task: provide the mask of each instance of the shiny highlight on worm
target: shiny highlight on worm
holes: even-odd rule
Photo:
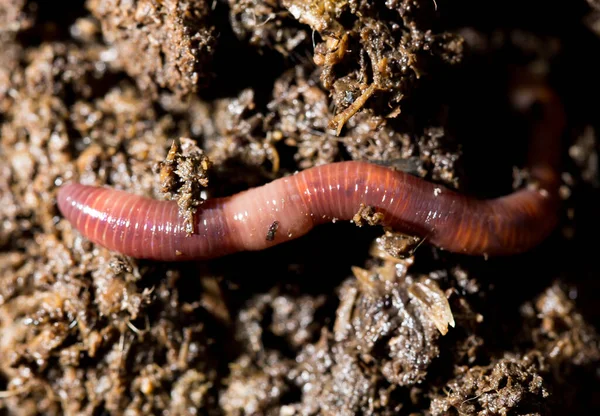
[[[530,186],[503,197],[490,200],[474,199],[402,172],[360,161],[341,162],[315,167],[229,197],[210,199],[201,205],[195,217],[194,235],[188,236],[176,202],[156,200],[102,187],[92,187],[74,183],[63,186],[58,192],[58,206],[65,217],[88,239],[107,248],[133,257],[169,261],[215,258],[239,251],[261,250],[305,235],[316,225],[335,220],[351,220],[362,203],[383,214],[381,224],[400,232],[427,238],[428,243],[449,251],[474,255],[509,255],[524,252],[536,246],[551,233],[558,222],[560,141],[565,122],[561,104],[552,91],[544,87],[528,87],[518,93],[521,104],[542,103],[542,118],[535,125],[530,141],[528,169],[530,177]]]

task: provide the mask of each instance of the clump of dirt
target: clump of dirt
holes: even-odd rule
[[[435,3],[410,0],[385,2],[385,7],[377,7],[365,1],[354,2],[333,0],[308,2],[291,0],[281,2],[295,18],[320,34],[321,41],[315,44],[314,61],[317,66],[322,67],[321,80],[324,87],[332,93],[336,114],[329,124],[339,135],[347,121],[371,101],[377,102],[375,114],[396,117],[401,111],[401,101],[415,90],[420,78],[435,70],[435,66],[451,65],[459,62],[462,55],[462,39],[450,33],[434,33],[428,26],[434,13]]]
[[[559,284],[555,283],[546,290],[532,302],[526,302],[521,308],[521,314],[524,319],[523,337],[531,342],[535,351],[540,351],[554,371],[564,372],[570,365],[585,366],[597,362],[600,358],[600,345],[597,332],[583,317],[577,310],[575,305]]]
[[[598,226],[598,127],[597,114],[576,91],[595,99],[600,91],[596,63],[581,64],[580,50],[594,51],[600,44],[591,17],[597,1],[545,9],[549,20],[539,17],[539,5],[506,4],[495,17],[480,11],[478,2],[329,0],[153,1],[71,0],[63,12],[43,1],[10,0],[0,4],[0,308],[0,411],[21,414],[189,414],[226,415],[559,414],[596,411],[600,343],[595,295],[599,288],[595,247],[588,243]],[[474,259],[443,252],[414,237],[379,228],[377,211],[364,206],[355,220],[370,227],[331,223],[296,241],[262,252],[191,264],[147,262],[121,256],[89,242],[62,217],[56,206],[56,190],[69,181],[112,187],[151,197],[176,199],[189,225],[205,199],[231,194],[310,167],[349,159],[381,164],[481,198],[511,191],[513,170],[525,155],[528,121],[509,104],[510,79],[521,70],[548,81],[563,99],[569,116],[564,149],[563,219],[557,233],[536,250],[516,259]],[[260,75],[247,70],[246,66],[264,68]],[[278,232],[274,222],[264,238]]]
[[[571,373],[584,374],[595,371],[600,355],[600,340],[595,329],[590,326],[574,308],[574,304],[560,286],[556,282],[535,299],[524,303],[520,308],[523,324],[521,343],[522,353],[509,353],[485,366],[462,366],[455,369],[456,376],[445,385],[432,399],[430,410],[432,414],[439,415],[455,412],[459,414],[552,414],[552,406],[561,406],[558,402],[566,400],[571,404],[575,400],[565,383]]]
[[[179,207],[179,215],[183,217],[187,235],[195,233],[193,219],[198,207],[203,201],[200,190],[208,186],[208,171],[211,164],[209,160],[193,141],[187,138],[182,138],[174,141],[164,161],[158,163],[157,167],[162,185],[161,190],[169,199],[176,199]]]
[[[366,224],[372,226],[377,225],[383,220],[384,216],[381,212],[377,212],[375,208],[361,204],[357,212],[353,217],[352,221],[358,226],[361,227]]]
[[[430,410],[432,415],[446,415],[452,411],[458,414],[509,414],[514,411],[518,414],[547,414],[548,408],[544,404],[549,394],[544,385],[543,379],[538,373],[538,364],[529,357],[508,357],[486,367],[474,367],[467,369],[445,387],[445,394],[433,399]]]
[[[280,1],[274,0],[265,1],[249,0],[229,0],[230,10],[230,21],[232,29],[237,37],[262,51],[274,50],[285,56],[292,56],[299,53],[294,51],[311,39],[310,30],[305,26],[300,24],[291,14]]]
[[[114,45],[113,51],[117,56],[119,63],[132,78],[136,79],[140,89],[156,94],[161,88],[167,88],[178,94],[187,94],[197,91],[199,84],[208,82],[212,77],[210,66],[216,41],[216,31],[210,20],[211,3],[205,0],[168,1],[162,2],[149,1],[125,2],[110,0],[88,0],[87,6],[94,16],[101,22],[103,35],[107,43]]]
[[[422,244],[424,240],[417,237],[386,230],[384,234],[376,240],[376,250],[387,254],[396,259],[402,259],[408,257],[412,257],[415,253],[416,249]]]
[[[15,0],[10,2],[6,2],[0,10],[0,33],[6,34],[7,33],[14,33],[28,29],[34,24],[34,12],[35,8],[25,0]]]

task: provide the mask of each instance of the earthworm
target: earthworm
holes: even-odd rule
[[[107,248],[133,257],[167,261],[210,259],[241,251],[261,250],[305,235],[316,225],[337,220],[351,220],[362,204],[382,214],[380,224],[403,233],[427,238],[428,243],[449,251],[474,255],[498,256],[516,254],[530,250],[550,234],[558,222],[560,141],[565,121],[561,103],[549,87],[524,88],[517,96],[521,104],[541,103],[542,118],[534,124],[529,144],[529,186],[499,198],[484,200],[464,195],[412,175],[383,166],[360,161],[349,161],[317,166],[228,197],[209,199],[202,204],[194,218],[194,234],[188,235],[176,202],[155,200],[117,190],[73,183],[64,185],[59,191],[57,199],[59,208],[65,217],[88,239]]]

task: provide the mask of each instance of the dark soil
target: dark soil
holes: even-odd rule
[[[0,367],[0,413],[24,415],[182,414],[235,415],[463,415],[598,414],[600,410],[600,328],[598,240],[600,199],[598,124],[600,5],[597,1],[549,2],[494,2],[431,0],[215,0],[76,0],[62,1],[7,0],[0,3]],[[167,264],[129,259],[86,241],[58,212],[55,197],[60,185],[68,181],[110,186],[150,197],[175,199],[189,220],[206,199],[234,193],[308,167],[349,159],[381,163],[480,198],[506,194],[519,185],[531,119],[510,106],[511,81],[523,72],[547,81],[564,100],[569,122],[564,144],[563,220],[553,236],[529,254],[499,259],[470,258],[441,251],[415,238],[382,230],[370,207],[360,207],[355,224],[327,224],[300,239],[263,252],[238,254],[204,263]],[[265,238],[278,231],[274,222]]]

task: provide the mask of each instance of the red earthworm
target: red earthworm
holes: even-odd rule
[[[535,124],[530,141],[528,170],[533,185],[503,197],[489,200],[475,199],[402,172],[378,165],[357,161],[341,162],[315,167],[229,197],[210,199],[202,204],[195,216],[194,235],[188,236],[176,202],[155,200],[101,187],[67,184],[58,192],[58,206],[66,218],[90,240],[108,248],[134,257],[168,261],[214,258],[240,251],[261,250],[305,235],[316,225],[334,220],[351,220],[362,203],[383,214],[381,224],[397,231],[428,238],[428,242],[448,251],[477,255],[510,255],[526,251],[537,245],[551,233],[558,221],[560,140],[564,124],[564,116],[560,102],[548,88],[525,88],[518,96],[526,101],[536,100],[542,103],[542,119]]]

